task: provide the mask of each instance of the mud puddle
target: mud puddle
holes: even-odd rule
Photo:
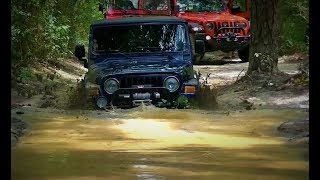
[[[12,179],[48,180],[61,179],[156,179],[272,179],[276,180],[291,179],[308,179],[308,149],[306,145],[289,144],[286,138],[280,137],[276,129],[283,121],[302,119],[308,116],[306,112],[291,110],[261,110],[231,113],[227,115],[220,112],[213,112],[197,110],[172,110],[149,107],[144,108],[122,111],[120,116],[110,116],[111,112],[100,112],[100,114],[70,112],[72,113],[59,113],[47,111],[38,112],[32,111],[23,115],[30,126],[31,134],[23,138],[21,142],[12,150]]]

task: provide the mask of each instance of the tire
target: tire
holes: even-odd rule
[[[82,98],[82,107],[85,109],[89,109],[95,107],[96,104],[94,103],[93,98],[89,97],[87,89],[85,87],[87,82],[87,78],[85,77],[82,81],[80,86],[81,86],[82,97],[79,98]]]
[[[190,33],[190,37],[192,49],[193,60],[193,64],[195,65],[200,64],[200,62],[203,58],[204,56],[204,52],[203,54],[199,54],[195,52],[195,41],[196,43],[195,35],[192,33]]]
[[[245,47],[244,49],[238,50],[238,55],[242,62],[248,62],[249,60],[249,46]]]
[[[196,53],[195,52],[195,44],[196,40],[195,39],[195,35],[192,33],[190,33],[191,47],[192,45],[192,53],[194,57]]]
[[[82,107],[85,107],[86,106],[88,101],[86,87],[85,89],[86,82],[86,78],[84,78],[81,82],[80,86],[81,90],[81,96],[83,97],[79,97],[82,99]]]

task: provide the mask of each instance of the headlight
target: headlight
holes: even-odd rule
[[[113,78],[109,79],[107,79],[104,83],[104,89],[108,94],[112,94],[117,90],[118,90],[120,85],[117,79]]]
[[[215,26],[211,23],[208,23],[207,22],[206,27],[208,30],[212,30],[214,27]]]
[[[201,31],[204,29],[201,27],[193,27],[192,30],[196,32]]]
[[[180,84],[178,78],[177,78],[174,76],[170,76],[166,78],[165,77],[164,83],[164,87],[168,89],[170,92],[174,92],[179,88]]]
[[[246,28],[246,23],[245,22],[239,23],[241,22],[235,22],[235,26],[238,27]]]

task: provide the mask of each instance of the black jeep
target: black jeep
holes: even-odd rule
[[[198,79],[193,69],[192,52],[187,24],[185,20],[179,18],[159,16],[153,17],[149,16],[147,17],[126,17],[115,19],[97,21],[91,25],[90,30],[88,53],[88,58],[85,57],[85,50],[84,45],[77,45],[75,49],[75,56],[83,62],[88,71],[84,79],[84,88],[87,96],[94,100],[96,105],[102,109],[112,105],[119,107],[130,107],[138,105],[142,103],[150,103],[156,106],[172,106],[176,104],[178,97],[187,100],[196,96],[198,88]],[[199,39],[196,43],[196,51],[200,52],[204,52],[204,42]]]

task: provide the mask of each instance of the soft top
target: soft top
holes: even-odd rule
[[[91,25],[92,26],[107,25],[124,24],[143,23],[185,23],[187,22],[183,19],[177,17],[171,16],[144,16],[140,17],[135,16],[133,17],[125,17],[113,19],[105,19],[93,22]]]

